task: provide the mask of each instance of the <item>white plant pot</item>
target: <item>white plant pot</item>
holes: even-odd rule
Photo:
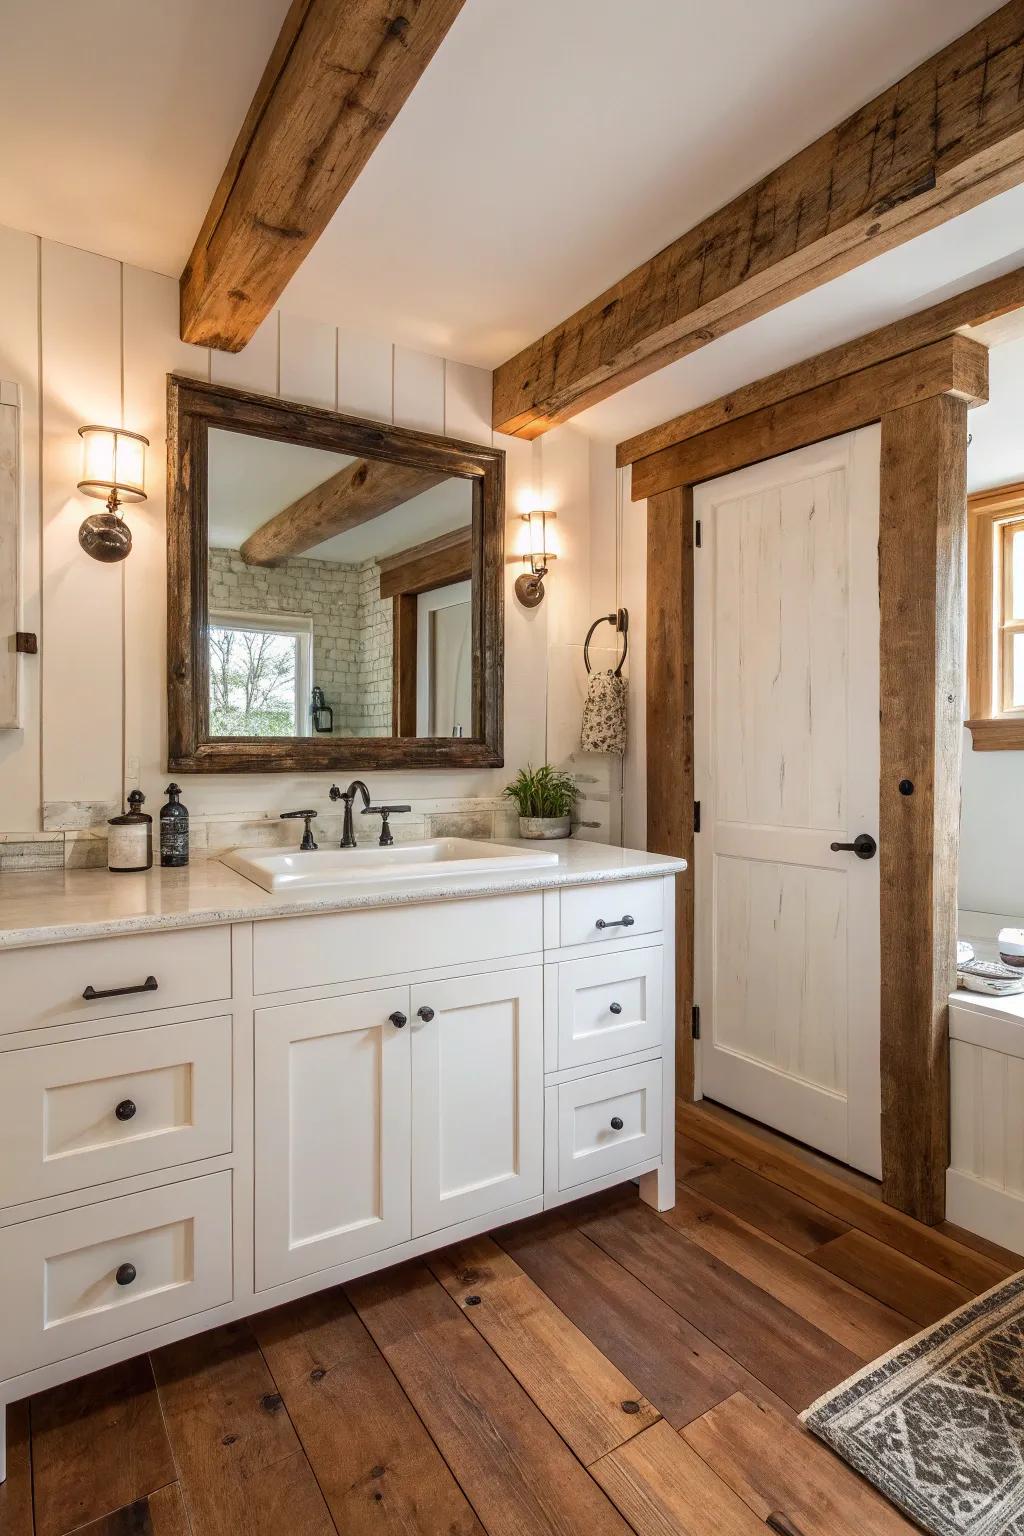
[[[524,839],[556,839],[569,837],[571,832],[571,817],[567,815],[563,817],[519,817],[519,836]]]

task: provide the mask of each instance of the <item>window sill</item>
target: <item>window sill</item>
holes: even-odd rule
[[[1014,717],[986,718],[966,721],[966,726],[971,731],[974,751],[1009,750],[1024,751],[1024,717]]]

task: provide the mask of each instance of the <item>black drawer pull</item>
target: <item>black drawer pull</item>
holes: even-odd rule
[[[620,1116],[613,1116],[610,1122],[610,1125],[613,1130],[618,1131],[623,1129],[624,1123]]]
[[[622,1012],[622,1005],[616,1001],[609,1004],[609,1011],[614,1015],[620,1015]]]
[[[420,1019],[425,1022],[430,1022],[434,1017],[434,1010],[426,1004],[417,1010],[417,1014]]]
[[[621,926],[627,928],[633,926],[635,922],[634,917],[626,913],[623,917],[618,920],[612,921],[605,920],[601,918],[597,919],[595,926],[600,930]]]
[[[86,986],[82,995],[83,999],[88,1001],[156,991],[158,987],[157,979],[150,974],[142,984],[113,989],[97,990],[91,984]]]
[[[127,1286],[134,1282],[137,1276],[137,1271],[134,1265],[130,1263],[123,1263],[116,1269],[115,1276],[116,1283],[120,1286]]]
[[[389,1016],[389,1020],[395,1028],[399,1029],[404,1027],[407,1023],[407,1017],[402,1011],[394,1011]]]
[[[118,1120],[124,1122],[130,1121],[137,1114],[137,1105],[130,1099],[126,1099],[119,1102],[115,1108],[115,1115]]]

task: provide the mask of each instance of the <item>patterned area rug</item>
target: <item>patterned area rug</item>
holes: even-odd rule
[[[876,1361],[815,1402],[802,1416],[804,1423],[922,1527],[940,1536],[1024,1536],[1024,1271],[984,1294]]]

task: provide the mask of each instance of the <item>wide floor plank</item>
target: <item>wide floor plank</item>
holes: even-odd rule
[[[416,1408],[490,1536],[629,1536],[624,1521],[520,1386],[426,1268],[416,1264],[369,1277],[347,1286],[349,1297]]]
[[[346,1536],[409,1536],[409,1532],[443,1532],[445,1536],[484,1536],[480,1524],[396,1378],[341,1289],[333,1289],[254,1317],[251,1325],[338,1528]]]
[[[935,1322],[971,1299],[971,1292],[862,1232],[852,1229],[843,1236],[823,1246],[810,1256],[813,1261],[922,1325]]]
[[[191,1536],[179,1486],[172,1484],[132,1504],[75,1531],[74,1536]]]
[[[428,1262],[433,1273],[585,1466],[590,1464],[658,1420],[660,1416],[643,1395],[548,1298],[511,1257],[486,1236],[477,1237],[433,1256]]]
[[[31,1401],[32,1449],[36,1536],[59,1536],[130,1505],[175,1480],[176,1472],[160,1410],[149,1357],[140,1356],[36,1395]]]
[[[801,1427],[796,1426],[739,1393],[688,1426],[682,1433],[689,1446],[747,1503],[760,1520],[782,1516],[776,1528],[797,1530],[804,1536],[909,1536],[914,1529],[887,1500]]]
[[[697,1166],[684,1175],[684,1186],[715,1202],[792,1250],[804,1255],[848,1230],[849,1223],[829,1214],[800,1196],[777,1185],[733,1161],[720,1160],[714,1163]],[[694,1149],[701,1145],[681,1136],[679,1140],[691,1153],[691,1168]]]
[[[886,1205],[838,1175],[825,1172],[785,1148],[780,1148],[698,1104],[681,1106],[682,1123],[691,1138],[699,1138],[702,1145],[736,1161],[787,1189],[977,1294],[998,1283],[1019,1266],[1007,1264],[957,1242],[943,1232],[925,1226],[900,1211]]]
[[[286,1530],[309,1536],[335,1536],[335,1527],[272,1378],[247,1324],[237,1322],[167,1346],[152,1355],[159,1395],[194,1536],[279,1536]]]
[[[4,1536],[33,1536],[33,1515],[31,1449],[28,1399],[8,1405],[6,1413],[7,1453],[7,1479],[0,1486],[0,1533]]]
[[[663,1420],[595,1464],[591,1472],[639,1536],[728,1536],[765,1536],[765,1527],[749,1508]]]
[[[525,1221],[499,1231],[495,1238],[544,1292],[611,1362],[627,1375],[674,1428],[680,1427],[740,1389],[789,1413],[788,1405],[596,1244],[569,1223],[554,1224],[551,1214]]]
[[[855,1355],[692,1242],[636,1200],[623,1200],[619,1209],[584,1222],[583,1229],[602,1248],[793,1407],[799,1410],[864,1364]]]
[[[752,1227],[717,1204],[680,1185],[674,1209],[661,1213],[662,1219],[840,1343],[868,1362],[914,1334],[917,1324],[818,1266]]]

